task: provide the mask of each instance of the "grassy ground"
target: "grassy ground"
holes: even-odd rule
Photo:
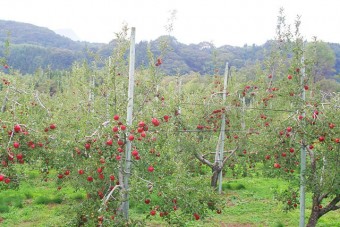
[[[244,179],[232,180],[225,179],[223,186],[224,192],[221,197],[227,205],[221,214],[211,213],[211,218],[190,223],[186,226],[224,226],[228,227],[271,226],[275,227],[284,226],[298,226],[299,220],[299,213],[298,209],[286,213],[282,211],[282,205],[278,203],[274,200],[274,193],[276,189],[285,187],[285,184],[275,179],[255,178],[242,178]],[[0,195],[0,226],[64,226],[70,214],[65,212],[73,204],[78,202],[84,198],[84,193],[80,192],[76,192],[71,188],[66,187],[61,190],[68,195],[66,199],[53,183],[46,182],[42,182],[35,172],[30,173],[27,181],[21,185],[18,190],[12,190],[2,191]],[[340,226],[340,211],[332,212],[320,219],[318,227],[335,227]],[[158,217],[154,217],[147,226],[165,226],[165,223]],[[309,216],[310,210],[306,210],[306,216]],[[307,202],[307,208],[310,208],[311,204]],[[138,213],[132,210],[131,215]]]

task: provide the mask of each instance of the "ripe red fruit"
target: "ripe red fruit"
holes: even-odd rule
[[[309,88],[308,85],[305,85],[304,88],[306,90],[310,89]]]
[[[114,126],[112,129],[113,132],[117,132],[119,130],[117,126]]]
[[[143,121],[141,121],[138,123],[138,127],[144,128],[145,124]]]
[[[119,147],[118,146],[117,150],[120,154],[121,153],[124,151],[123,148]]]
[[[148,168],[149,173],[150,172],[153,172],[154,171],[154,167],[150,165]]]
[[[61,179],[63,178],[63,174],[58,174],[58,178]]]
[[[156,118],[152,118],[152,124],[155,126],[159,126],[160,123],[158,119]]]
[[[120,127],[122,131],[125,131],[126,130],[126,126],[125,125],[121,125],[121,127]]]
[[[79,175],[80,175],[84,174],[84,170],[80,169],[81,170],[78,170]]]
[[[322,136],[320,136],[319,139],[320,142],[322,142],[326,139]]]
[[[281,168],[280,164],[276,163],[274,163],[274,168]]]
[[[106,145],[111,146],[112,146],[113,142],[112,139],[110,139],[106,141]]]
[[[120,120],[119,119],[119,115],[114,115],[113,119],[116,121]]]
[[[269,74],[268,77],[269,78],[271,79],[272,78],[272,74]]]
[[[288,155],[284,152],[283,151],[281,155],[283,156],[281,157],[286,157]]]
[[[135,149],[131,152],[132,156],[137,157],[139,153],[136,149]]]
[[[155,214],[156,216],[156,211],[155,210],[151,210],[150,213],[150,215],[154,216]]]
[[[21,145],[17,142],[14,142],[13,144],[14,148],[19,148],[20,146]]]
[[[289,80],[292,79],[292,75],[289,74],[287,77]]]
[[[117,142],[119,146],[120,146],[124,145],[124,141],[119,139]]]
[[[131,133],[128,137],[129,142],[130,141],[133,141],[134,139],[134,135],[132,134]]]
[[[309,145],[309,149],[311,150],[315,147],[313,145]]]
[[[139,135],[144,138],[145,136],[146,138],[146,132],[144,131]]]
[[[90,149],[91,145],[92,144],[86,143],[85,145],[85,149],[88,150]]]
[[[145,201],[145,204],[149,204],[151,202],[150,199],[145,199],[144,203]]]
[[[168,122],[169,118],[169,117],[170,116],[166,115],[163,117],[166,122]]]
[[[0,174],[0,182],[4,180],[5,176],[2,174]]]
[[[119,155],[118,155],[115,157],[117,161],[120,161],[121,160],[121,156]]]
[[[17,154],[16,156],[18,160],[22,160],[23,158],[23,154],[21,153]]]
[[[266,155],[265,158],[267,160],[271,159],[270,158],[270,155]]]
[[[10,178],[7,178],[3,181],[7,184],[9,184],[11,182]]]
[[[336,138],[334,141],[337,143],[339,143],[340,142],[340,138]]]
[[[103,172],[103,170],[100,166],[99,168],[98,166],[97,171],[99,174]]]
[[[93,181],[93,177],[92,176],[88,176],[87,179],[88,182],[92,182]]]
[[[294,153],[295,149],[294,148],[290,148],[289,152],[290,150],[290,153]]]
[[[292,126],[291,128],[290,126],[286,128],[287,133],[288,132],[291,132],[292,130]]]
[[[335,124],[331,123],[329,123],[329,128],[332,129],[335,127]]]
[[[200,218],[200,216],[196,213],[193,214],[195,218],[195,220],[199,220]]]
[[[64,173],[65,175],[69,175],[70,174],[70,170],[66,170]]]
[[[115,176],[114,175],[110,175],[109,177],[111,181],[114,181],[115,180]]]
[[[301,115],[299,115],[298,119],[301,120],[303,119],[303,116]]]
[[[52,130],[56,128],[56,125],[54,124],[50,124],[50,129],[52,129]]]
[[[20,124],[19,126],[18,124],[14,126],[14,130],[16,133],[20,132],[21,129]]]

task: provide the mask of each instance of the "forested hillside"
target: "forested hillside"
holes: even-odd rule
[[[101,58],[110,56],[116,45],[115,36],[109,44],[99,43],[94,43],[75,41],[57,34],[50,29],[36,26],[31,24],[0,20],[0,57],[6,57],[10,66],[24,74],[29,73],[33,73],[38,68],[49,68],[53,70],[60,70],[69,69],[75,61],[91,61],[96,57]],[[168,36],[164,36],[150,42],[144,41],[139,42],[136,46],[136,63],[138,68],[149,65],[148,49],[157,57],[163,57],[163,63],[161,67],[165,74],[172,75],[194,72],[202,74],[212,74],[218,72],[222,73],[225,62],[229,61],[232,66],[239,68],[264,60],[264,55],[271,49],[270,40],[261,46],[253,45],[245,45],[242,47],[237,47],[226,45],[219,47],[215,47],[212,43],[206,42],[188,45],[181,43],[174,37]],[[330,43],[329,45],[331,53],[322,53],[330,56],[327,68],[324,72],[324,76],[329,78],[334,76],[340,74],[340,44]],[[9,41],[9,49],[8,56],[6,56],[5,45],[6,41]],[[164,52],[164,43],[166,43],[166,49]]]

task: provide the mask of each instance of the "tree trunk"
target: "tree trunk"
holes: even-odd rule
[[[218,165],[218,163],[216,164],[212,167],[212,174],[213,172],[211,179],[211,185],[213,188],[217,188],[217,184],[219,176],[220,171],[221,173],[221,169]]]
[[[320,211],[318,207],[313,207],[311,214],[308,221],[307,227],[315,227],[317,223],[319,218],[320,218],[320,214],[319,211]]]

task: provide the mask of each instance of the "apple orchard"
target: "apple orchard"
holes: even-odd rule
[[[10,74],[1,73],[0,157],[1,161],[0,178],[0,190],[18,188],[25,179],[25,171],[36,169],[40,170],[43,181],[54,181],[56,190],[62,191],[67,184],[86,193],[86,198],[72,208],[77,215],[70,217],[70,224],[77,226],[99,226],[142,225],[157,215],[170,225],[182,226],[189,222],[199,222],[207,217],[212,211],[222,215],[226,205],[225,198],[217,192],[217,174],[233,173],[234,178],[259,174],[266,177],[280,178],[292,185],[279,198],[285,205],[285,209],[299,209],[299,187],[303,184],[308,192],[312,193],[312,204],[307,226],[315,226],[319,218],[329,212],[340,208],[340,171],[338,167],[340,163],[340,97],[337,93],[325,95],[312,80],[314,63],[307,59],[301,61],[304,55],[304,44],[299,36],[291,40],[287,37],[278,37],[265,61],[247,70],[236,70],[232,67],[228,69],[232,72],[228,77],[225,104],[222,97],[224,92],[223,82],[224,77],[218,74],[212,75],[167,76],[162,74],[162,65],[166,60],[166,54],[155,57],[150,53],[149,67],[135,72],[132,124],[128,122],[127,115],[129,79],[129,66],[125,56],[129,49],[129,39],[120,36],[118,45],[110,58],[91,63],[76,63],[69,72],[44,72],[38,69],[36,74],[24,77],[4,62],[3,67],[10,68]],[[224,149],[225,157],[221,165],[214,160],[216,145],[220,143],[221,121],[225,128]],[[147,207],[142,219],[123,212],[129,206],[127,202]],[[301,151],[307,155],[305,171],[301,171]]]

